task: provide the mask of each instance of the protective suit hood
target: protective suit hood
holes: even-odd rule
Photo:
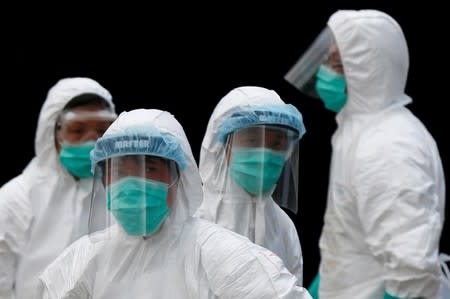
[[[293,107],[285,103],[275,91],[255,86],[242,86],[232,90],[222,98],[215,108],[210,118],[201,147],[199,170],[203,183],[204,199],[196,216],[211,221],[248,238],[255,243],[271,250],[281,257],[289,270],[297,276],[300,285],[302,281],[302,266],[303,262],[299,238],[295,226],[287,214],[279,207],[270,194],[253,197],[231,180],[228,180],[228,173],[224,153],[224,144],[221,135],[224,124],[231,119],[231,114],[245,115],[250,114],[253,124],[271,123],[269,119],[272,115],[259,114],[261,107],[268,107],[267,111],[276,115],[276,122],[281,123],[286,119],[286,123],[298,130],[300,138],[305,131],[300,113]],[[285,119],[281,117],[285,112],[289,117]],[[248,125],[247,121],[242,121],[240,125]],[[229,182],[229,188],[222,189]]]
[[[245,86],[243,87],[235,88],[222,98],[214,110],[210,118],[201,148],[200,163],[200,173],[203,181],[207,183],[211,174],[207,171],[213,169],[206,167],[201,167],[206,163],[214,162],[206,158],[206,153],[216,153],[223,145],[219,141],[218,135],[220,126],[229,115],[230,111],[237,107],[242,107],[267,104],[284,104],[284,103],[275,91],[253,86]]]
[[[38,274],[59,254],[70,244],[81,236],[87,233],[87,218],[89,214],[89,195],[92,189],[92,179],[84,179],[76,180],[62,165],[58,159],[58,154],[55,147],[55,126],[58,116],[69,101],[76,96],[87,93],[93,93],[103,97],[114,111],[111,94],[97,82],[89,78],[76,77],[59,80],[50,90],[40,112],[35,139],[35,156],[22,173],[8,182],[0,191],[0,210],[2,215],[0,219],[0,247],[5,248],[0,256],[0,263],[2,267],[0,274],[0,294],[12,293],[18,298],[31,298],[34,292]]]
[[[167,112],[155,109],[137,109],[130,112],[122,112],[117,119],[107,130],[98,142],[98,144],[105,140],[130,136],[136,136],[136,141],[139,140],[139,132],[145,133],[155,129],[163,134],[168,134],[175,137],[175,141],[181,148],[183,155],[184,156],[174,160],[178,163],[180,170],[180,177],[177,186],[177,194],[174,202],[174,206],[168,218],[177,223],[184,222],[188,217],[192,216],[199,206],[203,195],[201,188],[201,182],[196,163],[191,150],[188,140],[182,127],[172,114]],[[113,151],[103,156],[103,159],[109,158],[110,154],[114,155],[133,154],[124,147],[120,153]],[[99,161],[98,154],[102,153],[96,148],[91,154],[91,158],[94,164]],[[138,145],[137,147],[133,147],[133,153],[138,154],[153,154],[142,151],[148,148],[140,149]],[[166,156],[163,158],[172,158]]]
[[[161,131],[175,137],[181,147],[184,154],[185,167],[180,170],[180,177],[176,184],[176,197],[173,202],[175,206],[159,231],[149,237],[127,235],[119,230],[117,225],[81,238],[61,254],[40,276],[43,298],[67,298],[73,296],[80,298],[125,298],[131,296],[135,298],[146,298],[150,295],[155,298],[307,298],[311,298],[304,289],[297,286],[295,277],[286,270],[279,257],[242,237],[213,223],[189,216],[193,213],[202,197],[202,188],[199,174],[185,134],[180,125],[170,113],[152,109],[150,110],[139,109],[128,112],[123,112],[97,142],[96,147],[91,153],[92,162],[101,161],[113,156],[128,155],[132,152],[139,153],[156,153],[154,145],[162,145],[154,140],[146,145],[143,136],[156,136]],[[159,154],[169,156],[169,151],[160,150]],[[172,159],[177,162],[183,159]]]
[[[328,24],[335,37],[343,64],[348,87],[348,101],[336,117],[338,125],[332,139],[332,153],[326,211],[319,245],[321,252],[319,298],[352,298],[356,293],[358,298],[382,298],[384,292],[399,298],[438,298],[439,282],[438,247],[444,219],[445,181],[439,151],[433,138],[421,121],[404,106],[412,100],[404,92],[408,68],[408,53],[405,39],[399,26],[391,17],[379,11],[363,10],[359,11],[338,11],[330,17]]]
[[[342,111],[347,114],[359,114],[376,113],[396,105],[404,105],[411,102],[410,98],[404,94],[409,64],[409,58],[407,44],[401,28],[393,18],[379,11],[371,10],[339,10],[328,19],[328,25],[334,35],[340,54],[344,69],[347,86],[348,100]]]
[[[72,98],[85,93],[93,93],[103,97],[114,111],[114,107],[111,94],[97,82],[89,78],[77,77],[73,78],[67,78],[59,80],[49,91],[46,99],[40,111],[35,139],[35,151],[39,167],[49,167],[51,168],[60,167],[57,158],[57,153],[55,147],[55,125],[57,117],[64,107]]]
[[[236,108],[242,108],[243,111],[246,107],[251,107],[256,105],[283,105],[285,104],[275,91],[255,86],[243,86],[232,90],[222,98],[215,108],[210,118],[204,138],[202,142],[201,149],[199,166],[200,174],[206,187],[214,190],[215,186],[212,184],[213,166],[217,158],[217,153],[223,148],[223,143],[220,141],[219,134],[221,126],[224,122]]]

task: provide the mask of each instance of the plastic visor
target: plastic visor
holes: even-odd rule
[[[224,196],[232,200],[241,200],[248,201],[265,200],[270,196],[281,206],[297,213],[298,175],[298,145],[299,137],[296,131],[286,127],[271,125],[256,125],[236,130],[228,135],[222,149],[219,153],[217,162],[214,166],[216,176],[214,182]]]
[[[337,72],[343,74],[343,69],[342,65],[334,37],[330,29],[326,27],[308,48],[306,51],[284,77],[287,81],[302,92],[312,97],[319,98],[315,88],[316,84],[316,73],[321,65],[325,65]]]
[[[144,232],[146,231],[145,225],[156,215],[151,215],[151,207],[149,207],[149,203],[166,201],[168,210],[172,205],[172,201],[175,197],[176,190],[176,186],[179,176],[177,165],[174,161],[156,156],[144,155],[126,155],[114,157],[101,161],[95,165],[93,190],[91,198],[91,203],[89,219],[89,234],[106,229],[116,224],[124,230],[124,225],[114,212],[121,209],[126,209],[128,225],[131,224],[134,230]],[[108,235],[109,230],[104,234]]]
[[[117,118],[117,114],[109,110],[102,110],[98,111],[69,111],[62,113],[59,119],[57,135],[61,143],[72,144],[76,144],[83,143],[87,141],[94,141],[103,134],[113,121]]]

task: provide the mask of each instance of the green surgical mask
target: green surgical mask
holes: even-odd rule
[[[284,164],[284,153],[282,153],[265,148],[242,148],[233,148],[230,170],[230,175],[236,182],[240,186],[249,193],[253,195],[258,195],[266,193],[273,189],[281,174]]]
[[[168,184],[153,180],[140,177],[134,177],[130,176],[121,179],[107,186],[107,207],[129,235],[138,236],[147,236],[155,233],[159,228],[169,213],[169,209],[167,205]]]
[[[85,178],[92,177],[91,167],[90,152],[94,148],[95,142],[91,141],[85,143],[74,145],[62,145],[61,150],[59,154],[59,159],[62,165],[74,176],[82,179]]]
[[[333,70],[325,65],[321,65],[321,66],[316,74],[316,90],[319,96],[323,102],[326,108],[330,110],[335,112],[339,112],[343,107],[347,101],[346,84],[345,77],[341,74],[337,73]]]

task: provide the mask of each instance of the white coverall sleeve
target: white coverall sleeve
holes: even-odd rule
[[[20,252],[26,244],[32,217],[31,207],[25,189],[21,184],[21,175],[6,183],[0,190],[0,298],[14,298],[14,287],[16,271]]]
[[[39,284],[37,292],[38,296],[35,298],[51,299],[74,298],[90,298],[91,290],[94,279],[95,271],[89,271],[89,266],[94,254],[94,247],[88,236],[84,236],[76,241],[55,259],[43,272],[39,278]]]
[[[209,237],[201,246],[201,265],[205,272],[211,289],[215,296],[225,299],[244,298],[270,299],[311,298],[309,294],[304,288],[297,286],[297,278],[288,271],[280,258],[270,251],[252,243],[247,239],[230,231],[222,230],[218,230],[209,236]]]
[[[383,266],[384,270],[383,277],[385,284],[385,289],[389,294],[402,298],[414,298],[418,297],[435,298],[436,292],[439,288],[439,269],[438,252],[442,221],[439,209],[439,194],[434,177],[430,170],[429,161],[423,152],[413,146],[391,142],[386,146],[366,146],[360,150],[356,160],[353,185],[353,191],[357,201],[359,218],[364,230],[366,243],[374,256]]]

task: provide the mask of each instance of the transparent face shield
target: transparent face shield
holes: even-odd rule
[[[335,77],[344,74],[343,66],[340,57],[338,49],[333,35],[330,29],[326,27],[315,40],[312,44],[285,76],[285,79],[291,84],[302,92],[314,98],[320,98],[317,88],[318,80],[326,85]]]
[[[94,141],[100,137],[117,117],[117,114],[107,109],[90,111],[91,110],[74,109],[72,110],[65,111],[58,117],[56,136],[59,143],[63,145],[77,145],[91,141]]]
[[[89,234],[96,232],[117,224],[128,234],[134,236],[150,236],[159,230],[173,205],[176,191],[176,184],[179,178],[179,174],[176,162],[161,157],[138,154],[140,155],[127,155],[115,157],[99,162],[95,167],[94,180],[89,219]]]
[[[232,199],[255,200],[264,200],[268,197],[272,197],[279,205],[296,213],[297,211],[298,177],[298,134],[295,130],[285,127],[270,125],[258,125],[240,129],[228,135],[223,150],[219,155],[216,174],[224,179],[219,178],[215,181],[222,183],[221,191],[227,197]]]

